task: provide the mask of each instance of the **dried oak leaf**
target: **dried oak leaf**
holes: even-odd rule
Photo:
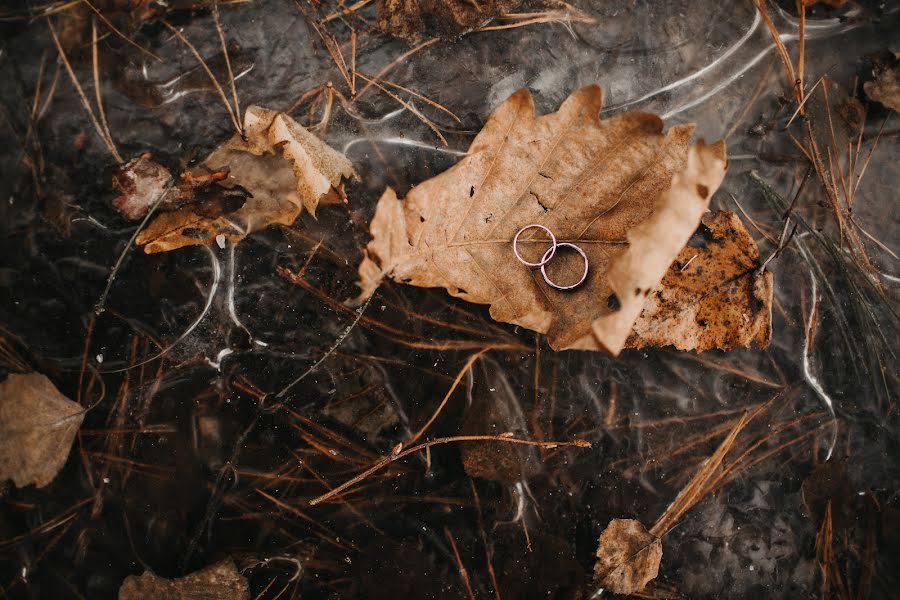
[[[618,594],[631,594],[642,591],[648,583],[658,575],[659,564],[662,557],[662,545],[660,540],[652,535],[639,521],[631,519],[613,519],[600,535],[595,566],[595,578],[602,587]]]
[[[875,79],[864,84],[864,91],[871,100],[881,103],[882,105],[900,113],[900,53],[894,54],[887,52],[885,58],[876,62],[873,69]]]
[[[274,224],[291,225],[304,208],[314,215],[319,202],[335,196],[344,198],[342,180],[355,175],[352,165],[346,157],[331,148],[285,114],[254,106],[246,110],[244,125],[247,141],[237,134],[209,155],[191,175],[197,178],[208,177],[210,173],[227,172],[228,176],[221,183],[235,189],[239,187],[251,196],[238,210],[219,216],[207,216],[202,205],[188,204],[175,211],[161,213],[137,237],[136,242],[148,253],[168,251],[190,245],[207,244],[221,234],[235,243],[253,232]]]
[[[11,479],[18,488],[33,484],[40,488],[49,484],[64,465],[67,459],[75,436],[83,420],[84,412],[82,406],[64,397],[46,376],[36,373],[23,374],[12,374],[0,384],[0,481]]]
[[[701,352],[713,348],[726,350],[755,344],[760,348],[768,347],[771,339],[771,312],[773,293],[773,278],[770,272],[760,272],[759,249],[735,213],[723,211],[703,217],[701,224],[688,246],[684,248],[668,270],[659,287],[649,294],[645,308],[633,328],[633,332],[626,345],[631,348],[673,346],[679,349]]]
[[[160,599],[183,600],[246,600],[249,596],[249,583],[236,569],[232,560],[225,560],[180,578],[172,580],[160,577],[149,571],[145,571],[141,576],[128,576],[119,589],[118,600],[155,600]]]
[[[723,143],[689,145],[691,125],[677,125],[664,134],[661,118],[648,113],[626,113],[600,121],[601,90],[591,85],[572,94],[555,113],[536,117],[530,92],[520,89],[495,111],[473,142],[466,157],[445,172],[414,187],[402,203],[390,187],[381,197],[370,227],[372,238],[359,269],[361,294],[357,302],[372,294],[384,277],[421,287],[444,287],[453,295],[474,303],[489,304],[494,320],[516,324],[546,334],[553,349],[606,349],[615,354],[621,350],[643,308],[648,290],[654,290],[697,226],[711,196],[723,179],[726,165]],[[525,268],[512,255],[511,241],[517,230],[533,222],[549,227],[560,241],[578,242],[590,260],[590,271],[584,285],[570,292],[549,288],[538,273]],[[560,250],[547,272],[558,281],[577,279],[584,265],[577,254]],[[538,257],[547,243],[526,233],[521,238],[522,248]]]
[[[376,0],[376,22],[379,30],[412,43],[421,41],[426,37],[437,36],[446,39],[453,39],[483,24],[502,13],[510,11],[522,4],[523,0],[480,0],[476,2],[469,0]]]

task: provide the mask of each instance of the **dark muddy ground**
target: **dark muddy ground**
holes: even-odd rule
[[[313,23],[349,51],[351,31],[358,31],[356,69],[371,76],[394,64],[384,77],[455,112],[461,123],[401,89],[396,95],[428,116],[447,139],[446,147],[413,112],[376,87],[332,108],[327,125],[313,130],[351,159],[361,179],[347,186],[348,201],[252,235],[238,245],[195,247],[155,255],[129,250],[105,298],[106,279],[136,230],[111,207],[114,159],[91,124],[49,34],[47,13],[89,98],[94,99],[89,16],[79,22],[70,3],[5,3],[1,54],[0,127],[7,142],[0,154],[0,377],[17,370],[38,370],[88,410],[66,466],[47,488],[0,486],[0,598],[115,598],[125,577],[149,570],[173,578],[230,557],[250,583],[250,598],[468,598],[586,598],[608,594],[591,580],[598,536],[613,517],[655,522],[746,409],[774,399],[742,433],[728,460],[732,474],[665,534],[661,569],[644,598],[895,598],[900,554],[900,425],[897,420],[897,115],[866,98],[861,86],[896,47],[900,10],[891,2],[811,8],[805,26],[807,89],[827,74],[833,106],[863,106],[862,156],[869,156],[852,211],[877,275],[866,275],[844,249],[822,186],[786,125],[796,108],[773,38],[752,2],[573,2],[592,22],[553,21],[477,32],[429,44],[399,61],[412,46],[376,31],[373,3],[352,3],[254,1],[219,6],[241,104],[287,110],[305,126],[323,121],[327,85],[349,97],[350,90]],[[604,116],[632,110],[655,111],[671,124],[695,121],[697,137],[727,140],[730,169],[712,207],[739,212],[766,257],[776,248],[788,202],[804,222],[769,268],[775,273],[774,337],[770,348],[696,354],[668,349],[628,350],[616,359],[599,353],[554,352],[533,332],[493,322],[485,309],[433,291],[386,283],[359,314],[342,303],[357,294],[356,271],[376,201],[387,184],[400,193],[456,163],[491,111],[514,90],[529,87],[541,112],[553,111],[571,92],[593,82],[604,88]],[[203,156],[234,132],[227,110],[194,56],[158,19],[163,12],[226,82],[220,43],[208,3],[179,1],[151,16],[111,10],[110,16],[141,50],[99,24],[98,75],[111,137],[124,160],[147,151],[174,166]],[[485,348],[423,438],[508,431],[535,440],[589,440],[593,447],[515,450],[492,444],[443,444],[391,464],[336,499],[312,506],[308,502],[364,470],[428,422],[468,359]],[[796,56],[799,23],[793,6],[768,5],[789,52]],[[825,128],[824,110],[809,105],[810,123]],[[284,275],[303,270],[302,286]]]

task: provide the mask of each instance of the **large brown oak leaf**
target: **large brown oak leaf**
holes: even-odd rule
[[[606,349],[615,354],[621,350],[643,308],[646,296],[656,287],[697,226],[726,170],[723,143],[689,145],[692,125],[676,125],[664,134],[661,118],[649,113],[626,113],[600,121],[601,89],[590,85],[572,94],[555,113],[536,116],[531,95],[526,89],[513,94],[493,114],[473,142],[466,157],[447,171],[414,187],[402,202],[389,187],[380,199],[370,229],[373,237],[359,270],[362,299],[372,294],[384,277],[420,287],[445,287],[450,294],[474,303],[489,304],[492,318],[545,333],[552,348]],[[539,273],[523,266],[513,257],[511,241],[517,230],[534,222],[550,228],[560,240],[577,243],[589,256],[590,268],[586,283],[572,291],[558,291],[546,285]],[[579,278],[583,264],[579,255],[561,248],[548,269],[552,278],[564,282]],[[530,260],[538,260],[547,242],[533,229],[522,236],[522,248]]]

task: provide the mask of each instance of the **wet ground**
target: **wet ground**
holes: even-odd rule
[[[348,201],[230,243],[149,255],[128,246],[137,227],[113,210],[110,177],[117,162],[92,126],[50,36],[46,11],[90,100],[94,101],[90,18],[73,24],[64,7],[4,8],[0,100],[5,148],[0,154],[0,373],[31,369],[48,375],[62,392],[89,409],[66,466],[46,489],[0,487],[0,596],[12,598],[114,598],[125,577],[148,570],[173,578],[230,557],[250,583],[250,598],[587,598],[606,594],[592,578],[598,535],[614,517],[654,523],[748,408],[763,407],[729,452],[720,482],[665,534],[659,576],[642,595],[660,598],[889,598],[895,595],[900,544],[900,457],[895,352],[897,336],[897,119],[861,92],[879,52],[897,50],[898,7],[874,2],[810,9],[804,31],[806,89],[825,75],[834,112],[863,107],[862,135],[833,124],[811,96],[807,118],[787,125],[797,107],[771,32],[751,2],[575,2],[582,17],[495,28],[416,46],[375,31],[372,5],[344,14],[340,5],[279,1],[224,4],[219,9],[241,104],[285,110],[351,159],[361,179],[347,185]],[[493,322],[485,309],[434,291],[387,283],[358,311],[348,307],[375,203],[387,184],[401,193],[457,162],[492,110],[517,88],[529,87],[541,112],[552,111],[573,91],[592,82],[604,88],[604,116],[635,110],[656,112],[668,125],[694,121],[697,137],[727,140],[730,168],[711,206],[739,213],[766,258],[785,231],[783,216],[793,201],[795,233],[770,265],[776,284],[771,347],[699,354],[668,349],[626,350],[616,359],[600,353],[554,352],[533,332]],[[99,24],[98,76],[111,137],[124,160],[147,151],[175,166],[203,156],[234,133],[227,109],[193,54],[156,16],[137,23],[113,12],[130,43]],[[850,142],[860,147],[853,215],[873,270],[862,269],[841,241],[822,183],[794,141],[808,121],[844,154]],[[448,403],[420,439],[508,432],[536,441],[587,439],[593,446],[513,449],[500,443],[443,443],[391,463],[336,498],[309,503],[363,471],[423,428],[452,388]],[[225,82],[221,45],[210,10],[179,2],[165,15]],[[316,26],[351,55],[351,31],[358,31],[355,70],[393,82],[393,97],[361,79],[345,81]],[[769,13],[789,52],[796,56],[799,25],[795,8],[769,4]],[[459,123],[421,97],[452,110]],[[416,113],[426,114],[447,144]]]

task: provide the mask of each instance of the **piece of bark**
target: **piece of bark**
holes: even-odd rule
[[[662,554],[662,542],[653,536],[639,521],[631,519],[613,519],[600,535],[595,566],[595,578],[602,587],[617,594],[632,594],[642,591],[650,581],[657,576]]]
[[[426,38],[435,36],[445,39],[453,39],[485,23],[502,13],[515,9],[524,0],[480,0],[476,2],[469,0],[376,0],[376,23],[379,30],[412,43],[418,43]]]
[[[50,380],[41,373],[12,374],[0,384],[0,481],[11,479],[18,488],[34,484],[40,489],[51,482],[66,463],[75,436],[82,422],[84,414],[83,407],[62,395]]]
[[[141,576],[130,576],[125,579],[119,590],[118,600],[245,600],[249,598],[249,583],[236,569],[232,560],[224,560],[177,579],[168,579],[160,577],[147,570]]]
[[[900,112],[900,53],[896,54],[885,52],[884,57],[873,65],[873,73],[875,78],[871,81],[864,82],[864,90],[868,98],[894,111]]]
[[[445,287],[450,294],[474,303],[490,304],[490,315],[498,321],[516,324],[546,334],[553,349],[605,349],[616,355],[622,348],[644,306],[646,291],[654,289],[695,229],[726,169],[723,143],[688,145],[692,125],[677,125],[664,134],[660,117],[646,113],[626,113],[600,121],[601,90],[591,85],[572,94],[555,113],[536,117],[531,94],[525,89],[514,94],[497,109],[474,140],[467,156],[447,171],[414,187],[402,203],[390,187],[380,199],[370,229],[372,236],[359,270],[361,292],[358,302],[372,294],[384,277],[419,287]],[[585,283],[573,291],[550,289],[539,274],[521,265],[512,254],[512,240],[518,229],[535,222],[551,228],[559,240],[579,243],[589,258],[590,269]],[[579,276],[584,265],[577,254],[560,250],[547,270],[554,279],[565,281]],[[536,261],[545,244],[525,233],[519,244]]]
[[[207,244],[221,235],[235,243],[253,232],[274,224],[291,225],[304,208],[314,215],[319,202],[334,196],[344,198],[342,180],[356,175],[347,157],[331,148],[285,114],[254,106],[246,111],[244,125],[247,141],[237,134],[209,155],[191,175],[200,179],[210,173],[228,173],[222,184],[231,189],[239,188],[251,196],[238,210],[219,216],[206,216],[202,206],[192,203],[174,211],[161,213],[138,235],[136,242],[148,253],[168,251],[190,245]]]
[[[726,350],[743,347],[767,348],[771,339],[771,313],[773,294],[773,278],[770,272],[760,272],[759,249],[735,213],[721,211],[704,217],[693,239],[699,241],[684,248],[670,267],[660,285],[650,293],[643,311],[634,326],[626,346],[632,348],[673,346],[681,350],[705,351],[714,348]]]

